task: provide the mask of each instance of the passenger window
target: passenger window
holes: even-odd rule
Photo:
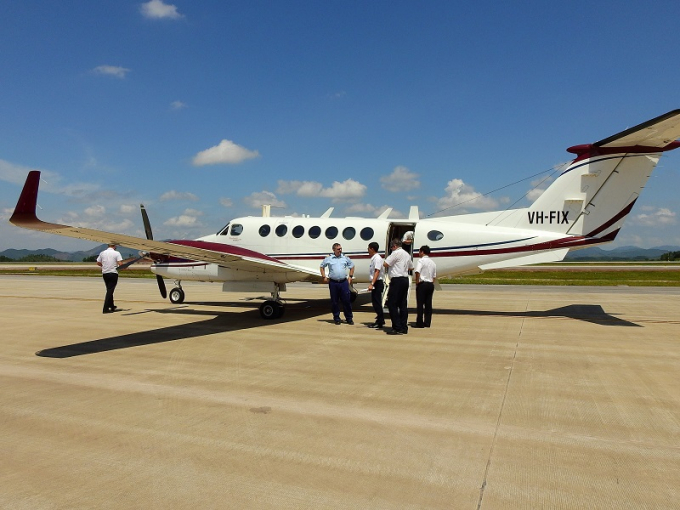
[[[343,230],[343,235],[344,239],[349,240],[353,239],[354,238],[356,234],[356,230],[352,227],[348,227]]]
[[[373,238],[374,232],[372,228],[368,227],[365,228],[360,231],[360,236],[363,240],[367,241]]]
[[[429,240],[433,241],[437,241],[442,240],[444,236],[442,232],[435,230],[431,230],[433,231],[428,232],[427,236]]]
[[[277,226],[275,231],[277,235],[277,236],[282,237],[287,233],[287,226],[283,224]]]
[[[271,230],[271,228],[270,226],[265,224],[266,225],[262,225],[259,229],[259,232],[260,236],[264,237],[268,236]]]
[[[243,230],[243,226],[239,224],[235,224],[231,226],[231,228],[230,235],[235,236],[241,235],[241,234]]]
[[[227,235],[229,231],[230,223],[227,223],[218,233],[218,235]]]
[[[325,234],[328,239],[333,239],[338,236],[338,231],[337,227],[331,226],[326,229]]]
[[[300,225],[297,225],[299,226],[294,227],[292,231],[293,236],[296,238],[301,238],[304,233],[304,227]]]
[[[315,239],[319,237],[321,233],[321,230],[319,226],[314,226],[309,229],[308,233],[310,238]]]

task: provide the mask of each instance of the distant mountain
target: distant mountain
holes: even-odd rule
[[[647,249],[633,246],[625,246],[607,250],[597,247],[588,248],[569,252],[565,258],[565,261],[615,261],[638,260],[658,260],[661,256],[670,251],[680,251],[680,247],[676,246],[662,246]]]
[[[566,256],[565,261],[616,261],[639,260],[657,260],[664,254],[670,251],[680,251],[680,246],[662,246],[648,249],[631,246],[626,246],[608,250],[597,247],[588,248],[571,252]],[[29,255],[47,255],[63,261],[80,262],[85,258],[97,255],[108,246],[101,245],[87,251],[63,252],[52,249],[26,250],[10,249],[0,252],[0,256],[4,256],[13,260],[17,260]],[[138,256],[138,251],[123,247],[117,247],[123,258]]]
[[[104,244],[87,251],[65,252],[49,249],[39,249],[35,250],[21,249],[8,249],[0,252],[0,256],[4,256],[13,260],[17,260],[30,255],[43,255],[53,257],[61,261],[70,262],[81,262],[85,258],[97,255],[102,251],[108,247]],[[124,259],[130,257],[138,255],[138,251],[123,247],[117,247],[118,250]]]

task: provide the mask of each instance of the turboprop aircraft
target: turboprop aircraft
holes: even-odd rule
[[[410,231],[414,234],[413,247],[429,244],[440,277],[473,273],[486,270],[563,260],[568,251],[613,241],[663,153],[680,147],[680,110],[675,110],[595,143],[570,147],[567,151],[577,156],[530,207],[510,210],[420,219],[416,206],[412,207],[408,219],[389,219],[390,209],[376,218],[332,218],[332,207],[320,217],[244,217],[234,219],[216,233],[193,240],[154,241],[146,210],[141,210],[147,239],[127,235],[41,221],[35,216],[40,172],[30,171],[10,222],[19,227],[103,243],[111,243],[139,250],[153,261],[151,269],[157,276],[162,296],[167,297],[163,278],[174,279],[177,286],[169,292],[172,303],[182,303],[185,297],[181,280],[223,282],[223,291],[271,292],[271,297],[260,306],[261,317],[268,319],[280,318],[284,309],[280,294],[290,282],[322,282],[318,266],[334,242],[341,242],[344,253],[355,261],[355,283],[368,282],[369,257],[365,248],[373,240],[386,247],[389,240]]]

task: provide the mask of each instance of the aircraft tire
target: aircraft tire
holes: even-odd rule
[[[260,305],[260,314],[262,318],[267,320],[271,320],[279,318],[283,315],[284,309],[283,305],[276,301],[272,300],[268,300]]]
[[[177,287],[171,290],[169,294],[169,300],[174,304],[179,304],[183,303],[185,298],[185,294],[183,290],[181,288]]]

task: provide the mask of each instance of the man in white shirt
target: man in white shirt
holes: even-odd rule
[[[387,268],[390,279],[387,304],[392,324],[392,330],[387,334],[408,334],[408,311],[407,306],[409,286],[409,270],[413,269],[411,257],[406,251],[402,249],[402,242],[398,239],[393,239],[391,243],[392,253],[384,260],[384,267]]]
[[[415,327],[419,328],[430,327],[431,323],[432,309],[432,302],[434,290],[434,282],[436,278],[436,266],[430,257],[430,247],[424,244],[419,251],[419,259],[416,266],[415,273],[417,309],[417,318]]]
[[[371,242],[368,246],[368,252],[371,257],[369,268],[369,274],[370,282],[368,288],[371,292],[372,305],[376,315],[375,323],[368,326],[371,328],[378,329],[382,329],[385,322],[382,302],[382,298],[384,287],[384,272],[383,259],[378,252],[379,246],[377,242]]]
[[[116,249],[116,244],[109,244],[107,249],[101,252],[98,257],[96,262],[102,269],[102,274],[107,290],[103,309],[103,313],[114,313],[117,309],[114,303],[114,293],[118,279],[117,267],[121,265],[123,259],[120,253]]]

